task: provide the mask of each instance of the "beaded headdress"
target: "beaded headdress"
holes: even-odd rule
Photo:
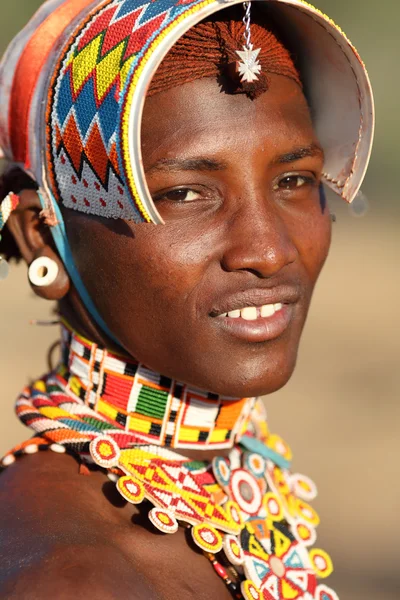
[[[7,159],[24,166],[43,190],[48,207],[60,202],[77,210],[106,217],[162,222],[148,192],[141,163],[140,124],[146,91],[153,74],[173,43],[193,25],[224,7],[238,4],[240,0],[160,0],[149,2],[140,0],[49,0],[41,8],[28,25],[11,44],[2,61],[0,71],[0,146]],[[316,131],[326,155],[325,181],[347,201],[351,201],[359,188],[368,160],[372,136],[373,120],[372,96],[366,72],[356,52],[344,35],[327,17],[301,0],[266,0],[261,3],[284,27],[293,41],[293,50],[298,56],[306,93],[313,109]]]

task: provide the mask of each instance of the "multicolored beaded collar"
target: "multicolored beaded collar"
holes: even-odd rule
[[[26,388],[17,402],[17,414],[22,421],[36,432],[36,437],[22,444],[2,460],[3,467],[10,465],[18,455],[48,448],[58,452],[70,452],[84,461],[105,469],[120,493],[129,503],[140,504],[147,500],[153,505],[148,514],[151,523],[163,533],[174,534],[181,525],[190,527],[194,542],[201,548],[219,576],[223,578],[234,598],[250,600],[338,600],[337,593],[317,581],[332,573],[332,563],[325,551],[314,547],[319,516],[308,502],[316,497],[316,488],[312,481],[303,475],[290,473],[291,450],[282,439],[269,431],[263,406],[254,399],[229,399],[205,393],[162,376],[138,364],[104,350],[63,326],[63,356],[60,366],[53,372]],[[229,457],[215,457],[212,462],[192,460],[176,452],[172,448],[230,448]]]

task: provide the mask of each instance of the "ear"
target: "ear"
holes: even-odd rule
[[[7,227],[13,236],[22,256],[29,266],[37,258],[45,256],[56,262],[58,267],[58,274],[56,280],[48,286],[40,287],[31,284],[32,289],[38,296],[50,300],[60,300],[69,293],[70,285],[70,281],[66,270],[56,250],[49,228],[41,217],[42,207],[37,193],[33,190],[26,189],[19,192],[20,203],[18,207],[10,216],[7,222]]]

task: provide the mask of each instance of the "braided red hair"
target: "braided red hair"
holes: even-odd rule
[[[242,85],[237,77],[233,75],[232,65],[239,60],[236,50],[242,50],[245,29],[241,18],[230,20],[225,21],[209,19],[193,27],[177,42],[166,56],[154,77],[148,93],[149,96],[198,79],[208,77],[218,78],[223,88],[230,93],[246,93],[253,97],[257,96],[268,89],[268,73],[286,76],[292,79],[301,86],[300,76],[288,51],[278,39],[275,34],[260,23],[253,22],[251,26],[252,41],[254,48],[261,48],[258,58],[262,67],[262,71],[257,82],[250,84]]]

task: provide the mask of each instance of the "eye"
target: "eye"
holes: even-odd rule
[[[154,199],[154,201],[167,200],[180,203],[189,202],[199,199],[201,194],[194,190],[186,188],[181,188],[179,189],[171,190],[158,195]]]
[[[298,174],[294,174],[290,175],[287,175],[282,178],[274,185],[273,190],[293,190],[302,187],[306,185],[313,185],[316,181],[315,177],[311,176],[307,176]]]

